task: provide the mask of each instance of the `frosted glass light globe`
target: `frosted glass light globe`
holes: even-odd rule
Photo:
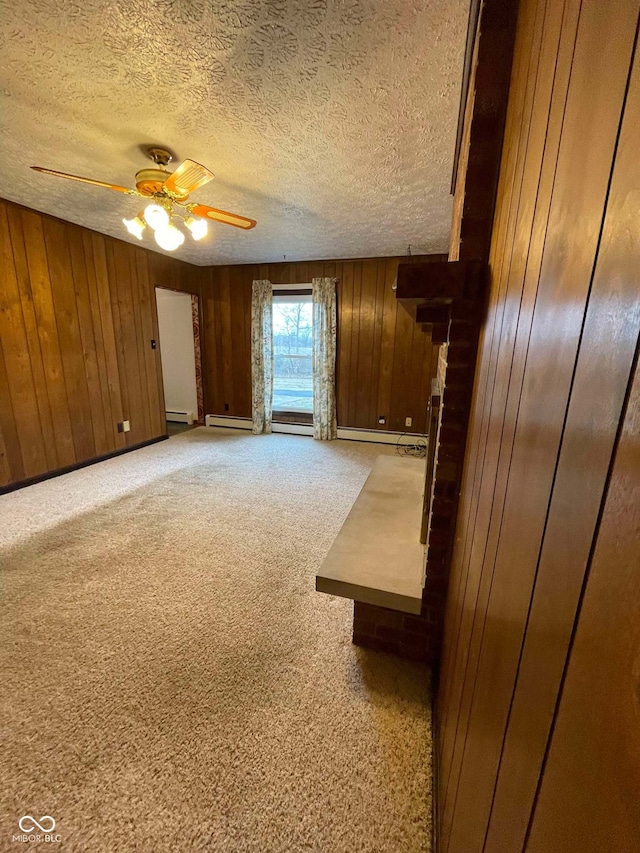
[[[155,204],[149,204],[144,211],[144,218],[146,222],[152,229],[157,230],[169,226],[169,215],[165,209],[159,205]]]
[[[194,240],[198,241],[206,236],[208,232],[208,225],[207,221],[201,218],[189,217],[185,223],[186,226],[190,231]]]
[[[154,237],[158,245],[167,251],[174,251],[184,243],[185,235],[172,224],[167,224],[166,227],[156,229]]]
[[[142,239],[142,234],[146,226],[139,216],[137,216],[133,219],[121,219],[130,234],[140,240]]]

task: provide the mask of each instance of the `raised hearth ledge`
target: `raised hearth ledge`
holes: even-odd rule
[[[316,590],[366,603],[414,614],[421,613],[424,580],[425,548],[419,541],[425,473],[425,460],[400,456],[379,456],[373,468],[316,576]]]

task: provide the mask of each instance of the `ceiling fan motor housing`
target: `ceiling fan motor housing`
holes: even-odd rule
[[[166,171],[166,167],[173,158],[171,153],[166,149],[159,147],[150,147],[148,151],[149,156],[159,168],[149,168],[140,170],[136,174],[136,188],[141,194],[149,197],[164,193],[171,196],[172,200],[181,201],[188,199],[188,194],[168,193],[163,189],[163,184],[167,180],[171,173]]]
[[[162,187],[164,183],[171,174],[163,169],[152,168],[147,169],[143,169],[137,172],[135,177],[137,191],[146,196],[152,196],[163,192]]]

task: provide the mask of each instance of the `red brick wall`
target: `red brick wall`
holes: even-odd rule
[[[427,618],[359,602],[354,602],[353,642],[358,645],[392,653],[408,658],[434,663],[435,659],[429,656],[431,648],[429,639],[434,627]]]
[[[452,306],[448,342],[440,347],[438,374],[443,390],[438,429],[426,566],[426,575],[421,616],[414,616],[383,608],[355,602],[353,638],[354,643],[433,663],[438,659],[442,634],[448,581],[463,463],[478,342],[478,307],[455,302]]]

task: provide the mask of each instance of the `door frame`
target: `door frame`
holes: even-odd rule
[[[154,295],[157,318],[157,290],[161,289],[183,294],[191,297],[192,327],[194,346],[195,370],[197,404],[196,425],[205,425],[204,389],[203,387],[202,364],[201,331],[200,295],[191,291],[166,286],[162,284],[154,284]],[[162,363],[160,358],[160,371],[162,378],[163,390],[164,388],[164,378],[162,374]]]

